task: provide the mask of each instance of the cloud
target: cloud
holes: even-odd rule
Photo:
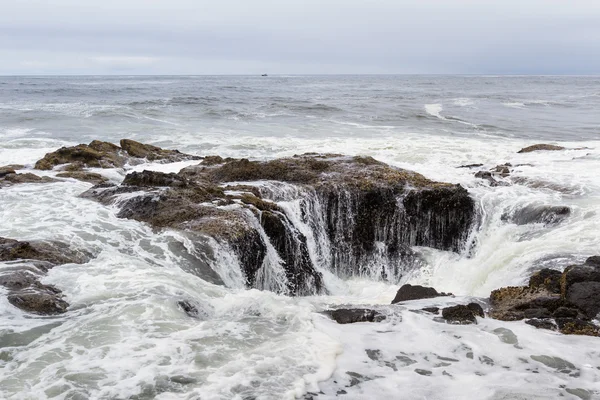
[[[600,39],[600,2],[593,0],[526,0],[483,1],[477,0],[297,0],[222,0],[218,2],[203,0],[89,0],[84,2],[72,0],[0,0],[0,74],[40,73],[73,73],[110,74],[119,72],[153,74],[282,73],[600,73],[600,55],[596,49]]]

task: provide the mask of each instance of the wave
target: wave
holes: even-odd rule
[[[442,112],[443,108],[442,104],[436,103],[434,104],[425,104],[424,108],[425,108],[426,113],[437,118],[441,120],[446,120],[446,118],[441,115],[441,110]]]

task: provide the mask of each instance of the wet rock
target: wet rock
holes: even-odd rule
[[[576,318],[579,316],[580,312],[578,309],[566,307],[559,307],[552,313],[552,317],[555,318]]]
[[[24,311],[37,314],[46,315],[51,315],[60,314],[66,312],[69,304],[61,298],[60,291],[56,292],[53,288],[47,286],[47,288],[32,292],[14,292],[8,295],[7,298],[10,304]]]
[[[128,139],[123,139],[119,142],[121,147],[130,157],[146,159],[149,161],[158,161],[175,162],[201,159],[201,157],[189,155],[182,153],[177,150],[166,150],[156,146],[145,144]]]
[[[483,312],[482,307],[475,303],[471,303],[468,305],[458,305],[442,309],[442,317],[448,322],[454,324],[469,324],[476,323],[476,315],[483,316]]]
[[[439,307],[426,307],[422,309],[423,311],[434,314],[438,314],[440,309]]]
[[[57,182],[57,180],[53,178],[44,176],[40,176],[30,173],[17,173],[11,169],[7,169],[3,171],[0,170],[0,187],[9,186],[16,184],[27,183],[48,183]]]
[[[27,312],[44,315],[51,315],[63,313],[67,310],[68,304],[63,298],[62,291],[50,285],[45,285],[40,282],[43,273],[54,266],[67,263],[82,263],[89,260],[90,255],[69,249],[67,245],[59,242],[23,242],[12,239],[0,238],[0,262],[11,262],[11,268],[0,273],[0,285],[10,290],[7,297],[10,304]]]
[[[126,164],[134,164],[142,162],[145,159],[149,161],[156,161],[173,162],[200,159],[200,157],[185,154],[181,153],[176,150],[165,150],[155,146],[144,144],[126,139],[120,141],[121,147],[108,142],[96,141],[92,141],[89,145],[81,144],[71,147],[63,147],[53,152],[47,154],[35,164],[35,169],[46,170],[50,170],[58,165],[65,164],[76,164],[79,169],[84,168],[107,168],[122,167]]]
[[[458,166],[457,168],[476,168],[481,167],[485,164],[479,164],[475,163],[477,164],[470,164]]]
[[[556,318],[556,323],[558,326],[560,332],[564,334],[586,335],[589,336],[600,336],[600,327],[590,322],[581,319],[573,318]]]
[[[508,321],[520,320],[525,318],[542,317],[550,316],[552,312],[562,305],[562,301],[560,295],[551,292],[542,287],[507,287],[491,291],[490,300],[491,308],[489,314],[492,318]]]
[[[16,173],[15,169],[9,166],[2,166],[4,167],[0,167],[0,178],[2,178],[10,174],[16,174]]]
[[[495,186],[499,186],[499,182],[494,178],[491,172],[487,171],[477,171],[474,176],[477,178],[482,179],[488,182],[490,186],[495,187]]]
[[[522,225],[534,223],[553,224],[559,223],[570,215],[571,211],[569,207],[565,206],[531,205],[533,206],[527,206],[517,210],[511,214],[506,214],[502,215],[502,220],[509,221],[518,225]]]
[[[561,272],[553,269],[545,268],[533,274],[530,278],[529,283],[529,287],[533,289],[543,288],[552,293],[556,294],[560,294],[560,282],[562,274]]]
[[[418,285],[405,284],[398,290],[395,297],[390,304],[395,304],[400,302],[414,300],[422,299],[433,298],[441,296],[446,296],[449,294],[443,293],[438,293],[436,289],[430,287],[426,287]]]
[[[337,309],[335,310],[330,310],[326,312],[329,315],[339,324],[345,324],[361,322],[380,322],[386,319],[386,316],[382,314],[375,310],[367,309]]]
[[[81,195],[110,205],[118,201],[118,216],[148,223],[156,228],[171,228],[210,236],[233,251],[241,264],[248,286],[298,295],[322,293],[322,278],[308,255],[308,243],[303,226],[297,226],[296,217],[278,205],[278,201],[299,201],[301,218],[312,230],[313,234],[333,243],[325,260],[329,269],[342,278],[364,274],[364,267],[376,257],[383,260],[379,278],[397,281],[402,275],[402,267],[420,262],[418,257],[409,247],[415,245],[457,251],[463,248],[471,227],[476,221],[475,206],[467,191],[459,186],[431,181],[416,173],[392,167],[368,157],[346,157],[338,155],[304,155],[268,161],[233,160],[213,157],[198,165],[185,168],[175,175],[147,171],[129,174],[120,186],[99,185]],[[271,288],[268,277],[273,262],[279,262],[285,273],[285,287]],[[275,259],[268,249],[274,249],[280,261]]]
[[[566,268],[562,275],[560,283],[561,283],[561,293],[563,297],[567,297],[568,292],[572,285],[583,282],[600,282],[600,266],[595,263],[596,258],[593,258],[591,262],[586,261],[586,263],[582,265],[573,265]]]
[[[122,183],[124,185],[128,186],[151,187],[186,187],[189,185],[187,179],[174,173],[165,173],[161,172],[145,170],[141,172],[134,172],[127,174]]]
[[[577,370],[574,364],[568,361],[561,358],[557,357],[542,355],[532,355],[531,358],[533,360],[543,364],[550,368],[556,369],[560,373],[570,374]]]
[[[68,171],[66,172],[58,173],[56,176],[60,178],[71,178],[79,180],[85,182],[91,183],[95,185],[109,181],[107,178],[97,173],[90,172],[84,171]]]
[[[491,170],[493,173],[498,175],[502,177],[506,177],[510,175],[510,167],[512,167],[512,164],[508,163],[500,165],[499,165],[495,167]]]
[[[539,329],[553,330],[557,330],[557,327],[555,323],[550,319],[530,319],[525,321],[525,323],[533,326]]]
[[[432,371],[428,370],[420,369],[416,369],[414,370],[417,374],[425,376],[430,376],[432,375]]]
[[[566,296],[566,301],[584,312],[588,318],[595,318],[600,311],[600,282],[592,281],[588,281],[586,282],[578,282],[569,286]]]
[[[181,301],[177,301],[177,303],[178,307],[182,309],[187,315],[194,318],[198,318],[200,314],[198,308],[189,301],[185,300],[179,300]]]
[[[548,144],[534,144],[536,145],[529,146],[522,149],[517,152],[520,153],[527,153],[537,151],[554,151],[565,150],[565,148],[561,146],[554,145]]]

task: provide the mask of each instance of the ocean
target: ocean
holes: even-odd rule
[[[225,284],[216,284],[186,269],[186,252],[196,251],[184,233],[172,230],[155,230],[141,222],[116,217],[115,209],[78,196],[93,185],[71,179],[49,184],[23,184],[0,188],[0,236],[21,240],[58,240],[95,255],[88,263],[56,266],[42,280],[61,289],[70,305],[68,313],[51,317],[34,316],[18,310],[6,301],[7,290],[0,286],[0,399],[200,399],[204,400],[355,399],[600,399],[600,351],[597,338],[539,330],[520,321],[506,322],[483,318],[475,325],[450,325],[413,310],[432,303],[424,300],[400,306],[384,322],[339,325],[321,312],[337,304],[385,307],[403,283],[429,285],[456,297],[435,299],[437,305],[484,302],[494,288],[525,284],[533,271],[546,267],[560,269],[600,253],[600,77],[531,76],[66,76],[62,77],[0,77],[0,165],[21,164],[28,170],[49,151],[98,139],[117,144],[123,137],[191,154],[267,160],[310,152],[369,156],[394,166],[418,172],[431,179],[463,185],[475,200],[480,220],[468,249],[458,253],[416,246],[424,263],[394,279],[383,279],[372,273],[346,278],[328,274],[325,281],[328,295],[292,297],[269,290],[248,289],[233,268],[235,256],[216,249],[215,271]],[[525,206],[569,206],[570,216],[558,224],[515,224],[505,218]],[[474,176],[477,169],[458,167],[477,163],[488,169],[504,163],[512,164],[511,184],[492,186]],[[173,173],[197,160],[172,164],[151,163],[99,171],[118,184],[128,172],[146,169]],[[519,149],[539,142],[564,146],[568,150],[518,153]],[[176,306],[180,299],[191,300],[200,310],[201,318],[190,318]],[[538,362],[542,355],[568,361],[569,368]],[[295,202],[286,200],[280,204],[293,215]],[[40,175],[55,176],[57,171],[30,171]]]

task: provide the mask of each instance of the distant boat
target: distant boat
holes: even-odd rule
[[[263,77],[267,77],[268,76],[265,72],[265,74],[260,75]]]

